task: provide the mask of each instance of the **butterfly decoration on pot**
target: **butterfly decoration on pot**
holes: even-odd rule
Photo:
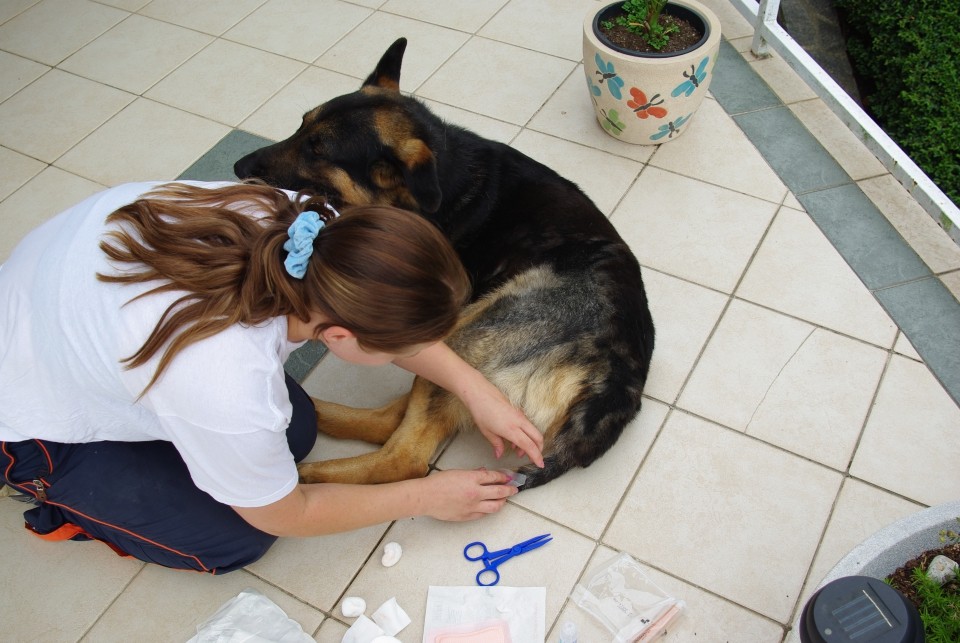
[[[592,96],[598,97],[603,93],[600,87],[594,84],[592,78],[587,77],[586,81],[589,89]]]
[[[595,61],[598,69],[594,73],[601,76],[598,83],[603,84],[606,80],[606,85],[611,94],[615,99],[619,100],[623,97],[621,90],[624,85],[623,79],[618,76],[615,70],[613,62],[605,62],[598,51],[595,55]]]
[[[671,97],[677,97],[683,94],[689,97],[703,82],[706,78],[707,74],[706,68],[708,64],[710,57],[708,56],[703,58],[697,66],[691,65],[689,73],[684,70],[683,75],[686,79],[671,92]]]
[[[671,139],[674,134],[679,135],[680,131],[679,128],[690,118],[691,114],[684,116],[682,116],[659,127],[659,131],[650,136],[651,140],[659,140],[665,136]]]
[[[668,114],[667,109],[659,106],[665,102],[657,93],[652,98],[648,99],[645,93],[637,87],[632,87],[629,92],[633,98],[626,103],[631,108],[638,118],[645,119],[651,116],[658,118],[663,118]]]
[[[612,109],[608,112],[601,108],[601,112],[604,118],[602,127],[612,134],[618,136],[623,132],[627,125],[621,121],[617,110]]]

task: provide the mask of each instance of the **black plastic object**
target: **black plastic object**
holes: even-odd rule
[[[893,587],[878,579],[862,576],[851,576],[838,579],[826,585],[814,594],[805,606],[799,622],[799,631],[801,643],[924,643],[925,637],[922,621],[916,607]]]

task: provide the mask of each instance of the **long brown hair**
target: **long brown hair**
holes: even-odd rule
[[[139,350],[123,360],[127,368],[139,367],[163,350],[158,367],[145,391],[150,389],[179,351],[236,324],[254,325],[282,315],[294,315],[305,323],[317,312],[329,322],[323,326],[343,326],[353,332],[364,349],[397,354],[412,346],[441,340],[453,329],[460,309],[470,295],[469,280],[452,246],[434,226],[417,215],[388,206],[346,206],[338,219],[323,207],[323,200],[303,194],[292,200],[280,190],[253,182],[209,189],[176,183],[163,185],[106,217],[115,227],[99,245],[111,261],[134,267],[96,276],[102,281],[125,284],[161,282],[139,297],[165,292],[184,292],[167,309]],[[303,279],[292,278],[283,267],[288,228],[301,211],[315,210],[326,223],[318,235]]]

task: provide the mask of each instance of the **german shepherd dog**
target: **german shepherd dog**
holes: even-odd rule
[[[544,469],[531,464],[519,469],[527,476],[524,488],[540,486],[574,467],[587,467],[612,446],[638,411],[654,345],[654,330],[638,262],[607,218],[576,185],[516,150],[444,122],[419,101],[399,92],[400,69],[406,41],[403,37],[392,44],[359,90],[333,99],[306,113],[298,130],[290,138],[258,150],[235,162],[235,173],[242,178],[259,178],[279,187],[325,194],[333,205],[390,204],[418,213],[438,226],[452,242],[472,279],[474,300],[467,305],[447,344],[493,383],[544,433]],[[419,377],[409,393],[380,409],[355,409],[314,399],[320,430],[334,437],[357,439],[383,445],[379,451],[356,457],[300,464],[300,477],[305,482],[379,483],[424,476],[434,452],[458,429],[475,426],[457,397]]]

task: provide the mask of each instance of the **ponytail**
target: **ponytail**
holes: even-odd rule
[[[235,324],[254,325],[282,315],[293,315],[305,323],[317,312],[328,321],[316,330],[335,325],[350,329],[364,349],[397,354],[414,345],[439,341],[454,328],[460,309],[469,297],[469,282],[458,257],[446,238],[431,224],[415,214],[387,206],[356,206],[343,208],[343,215],[337,219],[322,199],[300,195],[292,200],[280,190],[258,183],[245,183],[210,189],[175,183],[165,185],[109,215],[107,222],[116,225],[99,246],[112,262],[133,265],[133,269],[96,277],[105,282],[125,284],[160,282],[139,297],[168,292],[182,293],[164,313],[140,349],[122,361],[128,369],[141,366],[162,350],[159,364],[145,391],[150,388],[180,351]],[[288,230],[301,212],[314,210],[324,226],[315,237],[302,279],[291,276],[283,264],[290,254],[283,246],[290,240]]]

